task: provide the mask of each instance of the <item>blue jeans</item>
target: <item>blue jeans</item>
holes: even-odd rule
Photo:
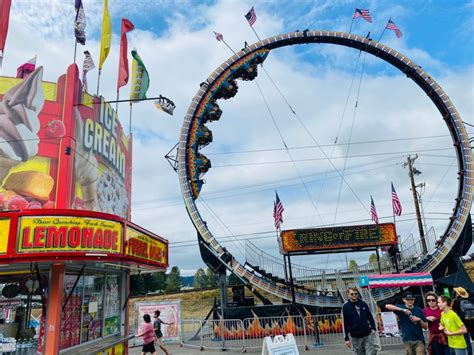
[[[450,348],[451,352],[452,355],[466,355],[467,353],[467,349]]]

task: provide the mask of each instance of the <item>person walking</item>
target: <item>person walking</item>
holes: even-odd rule
[[[447,335],[448,339],[448,344],[451,351],[452,355],[467,355],[467,346],[464,336],[464,334],[468,332],[460,317],[450,308],[451,300],[449,297],[443,295],[438,297],[438,306],[442,311],[439,329]]]
[[[151,318],[149,314],[144,314],[143,319],[145,323],[142,328],[142,332],[139,334],[135,336],[138,337],[143,337],[144,346],[143,344],[141,355],[147,355],[145,354],[150,353],[153,355],[157,355],[154,345],[154,331],[153,326],[151,323]]]
[[[437,304],[437,295],[433,292],[428,292],[425,299],[428,306],[423,311],[428,323],[429,334],[428,349],[428,355],[450,355],[450,351],[448,345],[447,338],[445,334],[439,328],[441,316],[441,310]]]
[[[162,320],[159,318],[160,314],[160,310],[156,310],[154,313],[154,323],[153,323],[155,338],[157,342],[160,349],[165,352],[166,355],[170,354],[166,347],[164,345],[162,340],[163,336],[161,329],[161,325],[164,324],[168,325],[172,325],[174,323],[167,323]]]
[[[376,328],[373,316],[367,304],[358,298],[359,293],[356,287],[350,287],[348,290],[348,301],[343,304],[342,313],[344,327],[345,343],[348,348],[352,348],[354,353],[358,355],[374,355],[377,353],[374,340]]]
[[[414,305],[415,301],[415,296],[410,292],[406,292],[402,298],[404,305],[397,305],[387,304],[385,308],[396,313],[400,320],[402,331],[402,337],[406,352],[407,355],[426,355],[426,349],[425,340],[422,329],[428,329],[428,325],[422,309]]]
[[[473,355],[472,349],[471,338],[474,339],[474,318],[466,314],[466,305],[472,308],[472,304],[469,300],[469,293],[462,287],[453,287],[454,295],[452,306],[452,310],[459,316],[466,327],[468,332],[464,335],[467,345],[467,355]]]

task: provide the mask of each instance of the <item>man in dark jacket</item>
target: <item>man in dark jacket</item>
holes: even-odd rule
[[[376,328],[374,319],[367,304],[358,298],[358,291],[356,287],[350,287],[348,290],[348,301],[344,303],[342,310],[342,314],[344,326],[345,343],[348,348],[352,347],[355,354],[360,355],[375,355],[376,353],[374,338]],[[351,339],[348,338],[350,334]]]

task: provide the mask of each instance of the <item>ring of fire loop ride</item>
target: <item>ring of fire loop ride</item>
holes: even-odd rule
[[[421,67],[399,52],[379,42],[353,34],[333,31],[312,31],[306,30],[302,32],[292,32],[271,37],[247,46],[224,62],[201,84],[188,109],[182,126],[178,149],[178,170],[180,186],[187,211],[196,229],[206,243],[209,251],[217,257],[227,269],[233,272],[247,284],[270,293],[282,299],[291,300],[291,292],[289,288],[281,286],[254,275],[242,265],[219,244],[201,216],[195,202],[203,185],[203,175],[211,168],[211,162],[200,152],[200,148],[212,142],[212,133],[205,124],[219,120],[222,113],[217,103],[218,99],[228,99],[236,95],[238,88],[236,80],[252,81],[257,75],[258,64],[263,63],[272,49],[299,44],[323,43],[344,46],[363,51],[380,58],[398,69],[417,84],[429,97],[440,113],[450,132],[458,162],[458,187],[453,212],[443,237],[443,242],[425,256],[423,260],[413,272],[430,272],[446,257],[460,237],[469,215],[472,199],[473,179],[472,175],[473,167],[471,148],[468,135],[460,116],[447,94],[443,90]],[[300,304],[328,307],[340,305],[340,301],[329,297],[296,292],[296,302]]]

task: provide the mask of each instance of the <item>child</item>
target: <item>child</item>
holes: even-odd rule
[[[154,327],[155,337],[157,341],[159,348],[165,352],[165,354],[169,355],[170,354],[166,348],[163,344],[162,339],[163,335],[161,329],[161,324],[171,325],[174,323],[167,323],[162,320],[159,318],[160,314],[160,310],[156,310],[154,313],[154,319],[155,317],[154,323]]]
[[[138,337],[143,337],[144,345],[143,344],[141,355],[147,355],[145,354],[150,353],[153,355],[157,355],[154,345],[154,331],[153,326],[151,323],[151,318],[149,314],[144,314],[143,319],[145,323],[142,328],[142,333],[141,333],[135,336]]]
[[[451,299],[448,297],[443,295],[438,297],[438,306],[442,311],[439,329],[447,335],[449,348],[451,349],[452,354],[457,355],[465,355],[467,351],[467,345],[465,340],[464,335],[468,331],[458,315],[450,309]]]

